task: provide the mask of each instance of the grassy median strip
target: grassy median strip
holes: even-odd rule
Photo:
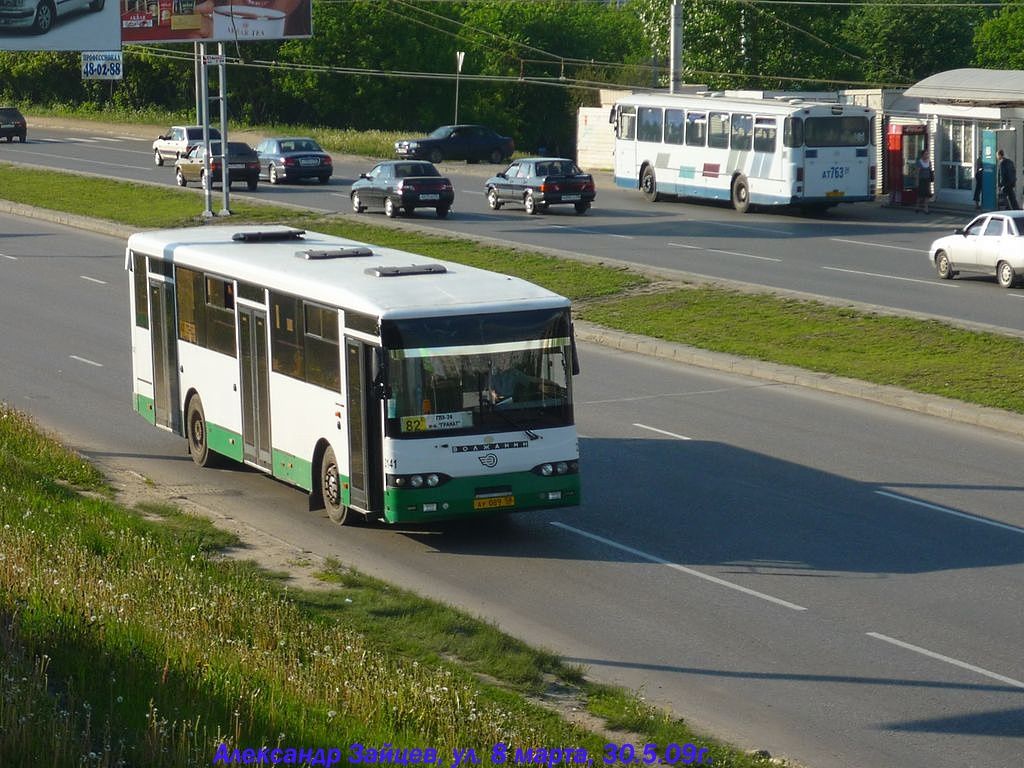
[[[1024,414],[1024,340],[999,334],[971,331],[940,322],[890,316],[764,294],[740,293],[707,286],[674,285],[652,290],[640,273],[453,238],[370,224],[350,216],[323,215],[235,200],[233,222],[279,222],[513,274],[550,288],[577,301],[577,316],[604,326],[715,351],[731,353],[969,402]],[[50,171],[36,171],[0,164],[0,196],[12,201],[114,221],[141,228],[187,226],[201,223],[199,198],[188,191],[106,180]]]
[[[337,589],[314,593],[290,591],[255,566],[215,556],[229,538],[206,521],[189,518],[166,507],[145,516],[116,504],[96,469],[39,432],[26,416],[0,402],[0,747],[4,768],[51,766],[210,766],[219,756],[274,753],[287,764],[309,764],[337,749],[346,764],[356,743],[372,748],[436,750],[439,765],[452,765],[454,750],[473,749],[482,765],[490,765],[496,744],[507,744],[510,765],[516,750],[585,749],[595,765],[605,765],[606,743],[656,742],[660,756],[676,744],[674,765],[702,750],[713,765],[753,768],[764,761],[697,737],[681,723],[653,710],[632,694],[582,683],[579,671],[503,635],[492,626],[331,565],[324,575]],[[541,688],[546,680],[576,690],[603,717],[632,731],[601,735],[571,722],[516,690]],[[309,750],[312,761],[298,761],[299,750]],[[461,636],[443,643],[434,636]]]

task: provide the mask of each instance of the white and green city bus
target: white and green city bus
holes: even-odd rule
[[[822,209],[846,202],[873,201],[876,172],[874,110],[858,105],[700,95],[632,95],[617,101],[610,116],[615,128],[614,157],[615,185],[639,190],[652,202],[666,195],[730,201],[738,212],[747,212],[752,204],[768,206],[789,205],[810,209]]]
[[[192,459],[202,467],[221,456],[244,463],[309,492],[311,509],[323,509],[338,523],[355,514],[397,522],[429,521],[580,504],[579,453],[572,403],[572,375],[578,371],[568,299],[523,280],[459,264],[426,260],[413,254],[288,227],[204,226],[138,233],[129,238],[125,255],[131,286],[134,409],[154,425],[186,437]]]

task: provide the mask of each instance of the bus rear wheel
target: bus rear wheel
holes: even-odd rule
[[[749,211],[750,207],[750,199],[748,182],[745,176],[740,175],[734,180],[731,195],[732,203],[736,211],[740,213],[745,213]]]
[[[661,196],[657,189],[657,183],[654,168],[649,166],[644,169],[641,179],[641,191],[649,202],[656,202],[660,200]]]
[[[321,462],[320,479],[320,492],[325,512],[330,520],[340,525],[344,525],[348,519],[349,513],[348,509],[342,502],[342,496],[340,478],[337,461],[333,448],[327,447]]]
[[[203,406],[199,395],[194,395],[189,401],[186,413],[186,430],[189,452],[194,463],[201,467],[208,467],[214,464],[214,453],[209,449],[208,438],[208,433]]]

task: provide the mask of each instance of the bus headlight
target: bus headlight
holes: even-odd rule
[[[553,462],[546,462],[536,466],[530,471],[536,474],[545,477],[578,474],[578,459],[572,459]]]
[[[443,473],[435,472],[427,472],[407,475],[389,474],[386,475],[386,483],[388,487],[395,488],[408,489],[435,488],[449,481],[451,477]]]

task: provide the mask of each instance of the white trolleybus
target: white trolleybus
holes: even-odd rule
[[[873,201],[877,156],[874,146],[874,111],[864,106],[693,95],[634,95],[617,102],[610,116],[615,128],[614,173],[616,186],[639,189],[652,202],[665,195],[730,201],[738,212],[747,212],[751,205],[792,205],[811,210],[828,208],[842,202]]]
[[[131,286],[134,409],[153,425],[186,437],[192,459],[202,467],[221,456],[249,465],[309,492],[312,509],[323,509],[338,523],[356,514],[395,523],[459,518],[579,504],[579,452],[572,405],[572,375],[578,371],[568,299],[520,279],[453,263],[430,262],[408,253],[286,227],[208,226],[133,234],[125,251]]]

